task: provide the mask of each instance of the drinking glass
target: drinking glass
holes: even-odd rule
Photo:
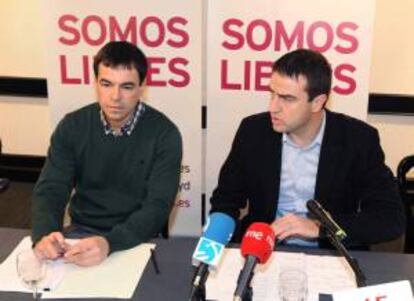
[[[34,299],[37,300],[39,296],[38,291],[39,284],[45,276],[46,272],[46,261],[35,254],[35,253],[32,249],[24,250],[17,254],[16,261],[16,267],[18,275],[24,285],[32,290]]]
[[[307,285],[307,276],[305,272],[301,270],[297,269],[287,269],[281,271],[279,275],[279,285],[278,285],[280,301],[306,301],[308,292]]]

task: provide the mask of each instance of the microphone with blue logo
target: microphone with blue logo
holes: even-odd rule
[[[193,265],[197,267],[192,282],[192,287],[189,301],[196,301],[205,300],[205,284],[209,273],[209,269],[217,266],[222,256],[225,246],[230,240],[235,228],[235,222],[233,218],[226,214],[219,212],[215,212],[210,215],[204,228],[204,232],[197,245],[193,255]]]

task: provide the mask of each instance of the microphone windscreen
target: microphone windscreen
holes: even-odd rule
[[[269,225],[265,223],[261,223],[257,222],[250,225],[245,234],[242,240],[241,245],[241,252],[243,257],[252,256],[256,257],[261,264],[266,263],[272,253],[274,246],[275,239],[275,235],[272,229]]]
[[[225,246],[230,240],[235,228],[235,222],[233,218],[226,214],[219,212],[215,212],[210,215],[204,228],[204,232],[197,245],[193,255],[193,265],[199,265],[199,263],[203,263],[213,267],[217,266],[224,250]]]
[[[204,229],[203,237],[214,241],[221,244],[227,244],[230,240],[235,228],[235,222],[233,218],[226,214],[219,212],[215,212],[208,217],[206,225]]]

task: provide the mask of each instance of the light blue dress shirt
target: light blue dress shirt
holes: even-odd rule
[[[325,112],[323,112],[323,117],[321,126],[313,141],[307,147],[300,147],[291,140],[286,133],[283,134],[282,141],[282,158],[279,197],[276,218],[279,218],[289,213],[292,213],[306,218],[308,211],[305,205],[307,201],[314,198],[317,172],[321,145],[325,128]],[[317,240],[305,240],[293,237],[284,240],[284,244],[317,247],[318,245]]]

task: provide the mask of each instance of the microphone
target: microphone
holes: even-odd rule
[[[267,262],[271,255],[274,247],[275,235],[272,229],[268,224],[256,222],[250,225],[243,238],[240,247],[242,256],[246,258],[244,266],[239,275],[236,289],[234,293],[234,301],[239,300],[243,300],[246,290],[250,285],[254,269],[257,263],[263,264]]]
[[[224,250],[225,246],[230,240],[235,228],[235,222],[233,218],[226,214],[219,212],[215,212],[210,215],[204,228],[204,232],[197,245],[192,258],[194,266],[197,266],[192,282],[192,286],[190,300],[205,300],[205,296],[195,296],[198,294],[204,295],[204,286],[209,273],[209,268],[213,268],[217,266]]]
[[[340,240],[343,240],[347,235],[345,231],[334,221],[329,213],[322,206],[317,200],[309,200],[306,204],[307,208],[315,217],[321,224],[321,226],[322,226],[333,235]]]
[[[318,201],[314,200],[309,200],[306,204],[308,209],[316,218],[327,231],[327,237],[332,244],[338,251],[346,260],[355,274],[356,278],[357,286],[360,287],[366,286],[366,278],[357,261],[347,250],[341,241],[348,235],[345,232],[332,218],[330,214],[326,211],[324,209]]]

